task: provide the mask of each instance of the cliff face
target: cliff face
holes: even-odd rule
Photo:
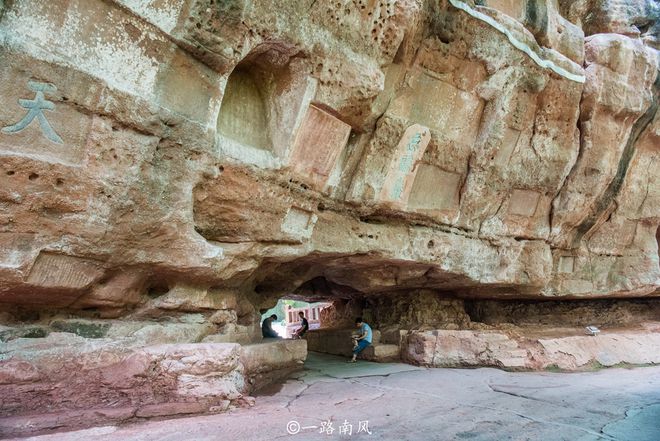
[[[660,216],[658,88],[657,4],[651,1],[481,1],[476,5],[459,1],[218,2],[208,1],[15,1],[4,2],[0,25],[1,65],[0,204],[0,302],[31,307],[75,309],[95,308],[118,317],[149,300],[149,289],[166,291],[178,284],[256,292],[256,301],[307,287],[314,281],[363,294],[425,288],[471,296],[579,297],[636,296],[654,294],[659,280],[657,233]]]
[[[660,276],[658,249],[660,214],[660,117],[658,113],[658,40],[660,10],[656,1],[579,0],[435,0],[259,0],[0,0],[0,323],[0,387],[9,399],[3,413],[33,412],[41,392],[25,400],[24,387],[63,389],[48,398],[54,407],[67,405],[60,396],[79,392],[78,368],[108,396],[122,395],[125,417],[206,411],[242,402],[251,385],[271,377],[267,367],[290,367],[304,358],[305,347],[283,362],[278,351],[237,346],[259,340],[259,312],[284,295],[335,301],[335,309],[323,314],[344,325],[362,311],[384,326],[474,328],[482,315],[516,317],[516,299],[543,300],[659,296]],[[143,377],[200,351],[186,344],[203,341],[209,358],[225,354],[212,377],[194,361],[182,364],[161,395]],[[409,342],[435,352],[436,332]],[[524,311],[553,315],[571,307],[523,307]],[[631,305],[631,315],[647,310],[657,315],[656,302]],[[497,308],[479,298],[515,302]],[[107,390],[134,388],[135,396]],[[96,394],[79,403],[92,408]],[[397,328],[386,339],[401,340]]]

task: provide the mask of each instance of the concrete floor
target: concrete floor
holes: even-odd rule
[[[492,369],[424,369],[402,364],[380,364],[365,362],[346,364],[342,358],[310,353],[305,369],[284,384],[262,391],[255,407],[223,414],[148,422],[122,427],[109,426],[73,432],[29,438],[41,441],[59,440],[136,441],[226,440],[230,441],[359,439],[390,440],[544,440],[589,441],[593,440],[660,441],[660,367],[612,369],[586,373],[557,373],[543,372],[513,373]],[[327,421],[332,423],[333,433],[319,433]],[[367,423],[370,434],[359,427],[361,421]],[[353,434],[348,434],[350,424]]]

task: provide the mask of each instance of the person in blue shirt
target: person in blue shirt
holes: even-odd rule
[[[357,345],[354,347],[352,359],[348,361],[354,364],[359,353],[360,353],[367,347],[371,344],[372,340],[372,329],[368,324],[363,321],[362,317],[358,317],[355,321],[356,327],[360,329],[361,334],[357,338]]]

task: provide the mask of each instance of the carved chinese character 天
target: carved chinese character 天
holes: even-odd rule
[[[12,134],[19,133],[32,123],[35,118],[37,119],[44,135],[48,139],[52,142],[58,144],[63,144],[63,140],[55,131],[48,121],[44,113],[44,110],[52,111],[56,108],[54,103],[45,99],[45,93],[53,93],[58,90],[53,84],[30,81],[28,83],[28,88],[36,93],[34,100],[24,99],[19,99],[19,104],[28,111],[21,120],[14,124],[1,129],[2,133]]]

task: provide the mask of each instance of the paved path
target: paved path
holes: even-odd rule
[[[366,362],[347,364],[341,358],[311,353],[305,369],[284,384],[262,392],[255,407],[217,415],[155,421],[120,427],[111,426],[32,438],[39,441],[72,440],[115,441],[136,440],[144,441],[279,440],[469,440],[473,441],[496,440],[590,441],[595,440],[660,441],[660,367],[625,369],[611,369],[587,373],[511,373],[493,369],[422,369],[403,364],[378,364]],[[331,421],[334,431],[331,435],[318,433],[327,419]],[[368,422],[369,435],[363,430],[357,434],[361,422]],[[338,432],[345,421],[346,432],[352,424],[352,435]],[[287,433],[287,424],[290,431],[300,430],[295,436]]]

